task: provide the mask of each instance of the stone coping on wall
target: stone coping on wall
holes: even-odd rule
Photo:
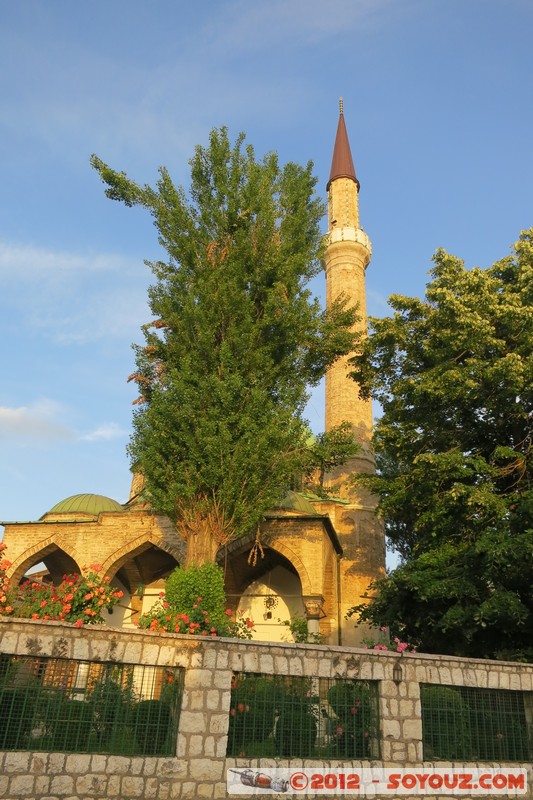
[[[0,627],[0,643],[4,642],[4,637],[10,633],[31,635],[32,629],[39,633],[40,641],[55,641],[55,637],[71,639],[71,643],[89,638],[104,641],[108,639],[141,640],[154,644],[161,639],[161,646],[168,646],[169,641],[205,646],[230,646],[260,652],[265,649],[270,651],[278,649],[286,655],[291,651],[302,657],[315,651],[316,656],[335,653],[347,656],[354,654],[369,657],[378,661],[403,659],[407,662],[417,661],[442,664],[478,666],[486,670],[495,667],[518,671],[533,672],[533,663],[467,657],[419,652],[414,653],[405,651],[401,654],[394,651],[375,650],[369,647],[348,647],[336,645],[320,645],[235,639],[151,631],[145,629],[112,627],[104,624],[86,625],[80,628],[73,624],[52,620],[34,620],[0,616],[0,626],[6,626],[7,632]],[[116,657],[120,647],[114,643],[110,649],[110,660],[123,660]],[[127,663],[136,663],[128,653]],[[60,657],[70,658],[75,656],[65,654]],[[11,640],[9,635],[5,643]],[[44,652],[40,655],[52,655]]]
[[[388,651],[330,645],[311,645],[208,637],[110,627],[105,625],[90,625],[78,628],[72,624],[56,621],[30,620],[0,616],[0,644],[2,652],[90,660],[161,665],[181,665],[175,660],[179,653],[208,652],[214,650],[231,650],[237,660],[243,660],[242,669],[248,672],[276,673],[275,665],[267,658],[268,669],[258,670],[258,659],[266,655],[277,656],[289,674],[334,677],[342,672],[348,677],[355,677],[351,673],[359,671],[363,664],[383,666],[383,672],[388,672],[398,663],[407,670],[406,680],[412,680],[484,687],[490,687],[488,675],[494,671],[516,677],[507,688],[533,691],[533,664],[517,662],[470,658],[448,655]],[[463,682],[453,670],[466,670]],[[324,658],[328,661],[329,669],[324,669]],[[518,686],[517,677],[525,679]],[[321,661],[320,672],[314,671]],[[483,674],[487,675],[487,681],[483,682]],[[371,678],[365,674],[362,679]]]

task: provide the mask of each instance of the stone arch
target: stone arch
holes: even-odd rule
[[[253,638],[265,641],[289,641],[292,635],[283,620],[299,618],[305,616],[305,596],[310,594],[312,585],[307,568],[292,542],[280,541],[277,535],[265,531],[260,539],[264,550],[264,560],[259,555],[256,567],[247,564],[247,556],[254,538],[235,543],[228,557],[225,585],[229,606],[243,616],[251,618],[255,624]]]
[[[279,537],[267,532],[262,534],[261,541],[263,548],[273,551],[285,559],[298,576],[302,587],[302,595],[313,595],[311,580],[307,569],[303,561],[294,549]],[[219,550],[219,564],[224,558],[230,566],[238,560],[242,560],[243,555],[251,550],[255,537],[244,537],[240,541],[232,543],[226,556]],[[226,591],[232,594],[239,593],[237,587],[233,584],[230,574],[227,574],[226,583]],[[243,570],[250,573],[247,580],[246,576],[244,580],[245,585],[256,578],[246,565]],[[239,572],[243,572],[242,567]]]
[[[303,561],[295,551],[287,545],[286,541],[281,541],[279,537],[271,534],[263,538],[264,543],[285,557],[294,567],[300,579],[302,587],[302,593],[304,596],[312,594],[313,590],[310,577],[307,569]]]
[[[179,564],[183,557],[183,553],[179,552],[179,549],[152,531],[148,531],[139,536],[134,540],[124,545],[108,556],[102,566],[103,573],[113,577],[128,560],[134,558],[141,553],[151,545],[165,552],[169,555]]]
[[[160,593],[164,588],[164,581],[167,576],[183,559],[183,554],[176,545],[155,529],[149,528],[130,542],[118,548],[107,558],[102,566],[103,571],[124,594],[116,614],[113,612],[110,624],[115,626],[128,627],[135,623],[135,618],[148,611],[158,599]]]
[[[277,552],[289,561],[297,572],[301,582],[303,595],[309,595],[313,592],[311,581],[308,570],[303,561],[294,548],[290,547],[285,536],[280,534],[266,532],[261,535],[261,542],[263,547],[267,547]]]
[[[53,535],[28,548],[16,558],[8,572],[10,578],[15,584],[19,582],[29,568],[43,560],[55,583],[67,572],[81,572],[76,552],[69,544],[67,540],[61,535],[57,536]],[[47,558],[57,552],[64,555],[55,559]],[[46,562],[52,562],[50,567]]]

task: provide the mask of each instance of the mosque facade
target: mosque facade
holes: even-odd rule
[[[268,641],[293,640],[285,621],[306,618],[310,632],[319,633],[327,644],[357,645],[363,634],[345,615],[349,608],[361,601],[371,581],[385,574],[385,551],[383,525],[376,514],[376,499],[365,491],[348,486],[345,480],[353,473],[371,473],[376,469],[371,446],[372,426],[371,401],[359,398],[356,384],[349,378],[348,356],[335,362],[326,375],[326,431],[343,422],[350,422],[361,450],[356,457],[326,476],[325,485],[338,490],[334,500],[289,492],[279,507],[267,513],[261,527],[262,555],[249,559],[256,534],[235,540],[217,552],[217,560],[224,569],[228,605],[255,620],[255,638]],[[40,577],[58,583],[64,574],[78,572],[96,564],[125,595],[108,619],[109,626],[129,627],[152,606],[164,587],[164,581],[177,565],[185,563],[186,545],[171,521],[154,513],[143,500],[139,476],[134,476],[129,500],[124,505],[101,495],[79,494],[59,502],[35,522],[4,522],[4,539],[12,564],[9,573],[12,580],[20,580],[36,565],[45,565]],[[328,227],[325,258],[327,305],[342,293],[358,309],[361,326],[366,324],[365,272],[371,258],[371,243],[359,222],[359,185],[354,166],[341,102],[340,113],[328,185]]]

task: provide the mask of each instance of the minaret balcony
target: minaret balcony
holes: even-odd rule
[[[345,226],[343,227],[335,227],[326,234],[326,245],[334,244],[338,242],[356,242],[366,248],[371,255],[372,249],[370,240],[367,234],[362,229],[349,226]]]

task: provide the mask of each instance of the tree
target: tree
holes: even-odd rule
[[[352,425],[348,422],[344,422],[339,425],[316,435],[311,434],[307,440],[303,468],[300,478],[300,487],[321,497],[328,497],[340,488],[325,487],[324,482],[326,474],[338,466],[342,465],[359,453],[361,449],[354,437]]]
[[[311,296],[306,284],[321,268],[322,239],[318,225],[325,209],[315,194],[311,163],[303,168],[291,162],[281,168],[273,152],[258,162],[251,146],[244,146],[244,134],[232,146],[225,128],[211,132],[208,148],[198,146],[192,159],[189,199],[183,189],[175,187],[166,169],[161,167],[156,189],[139,185],[93,156],[92,164],[108,187],[105,194],[113,199],[146,208],[151,214],[169,260],[150,264],[156,280],[148,295],[155,321],[143,327],[147,345],[136,348],[136,379],[140,392],[140,404],[134,418],[134,431],[129,450],[134,468],[143,472],[152,508],[174,519],[188,542],[188,564],[212,560],[219,545],[255,529],[266,510],[277,502],[298,473],[306,466],[307,428],[302,417],[308,387],[319,382],[329,364],[353,347],[355,312],[340,301],[325,313]]]
[[[393,295],[390,301],[394,316],[372,322],[372,332],[356,362],[354,376],[381,404],[384,411],[374,434],[380,474],[364,478],[364,483],[379,496],[390,542],[403,559],[401,565],[377,585],[377,601],[356,608],[362,619],[377,625],[388,625],[419,643],[427,651],[482,657],[533,658],[533,338],[533,229],[522,234],[511,255],[490,268],[466,270],[460,260],[438,250],[424,300]]]

